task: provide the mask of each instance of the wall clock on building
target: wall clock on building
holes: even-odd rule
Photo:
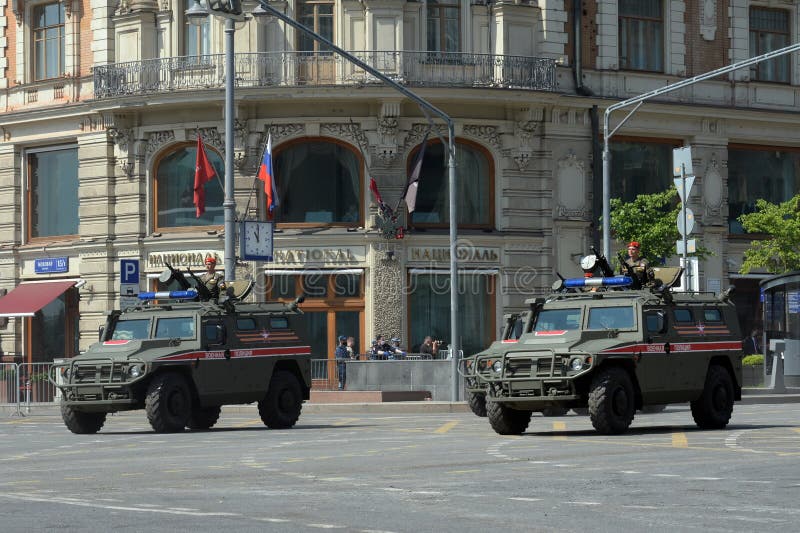
[[[246,260],[273,261],[273,223],[264,221],[243,221],[240,230],[240,255],[242,259]]]

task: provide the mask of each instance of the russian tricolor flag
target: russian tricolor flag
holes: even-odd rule
[[[279,206],[279,202],[277,192],[274,173],[272,163],[272,145],[271,134],[269,134],[267,143],[258,172],[258,178],[264,182],[264,189],[266,197],[267,216],[270,220],[273,219],[275,208]]]

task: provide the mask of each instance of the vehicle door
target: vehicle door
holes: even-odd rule
[[[201,317],[202,326],[201,330],[200,347],[197,358],[192,366],[193,376],[201,397],[206,397],[203,403],[224,402],[227,394],[235,388],[237,379],[235,365],[227,345],[230,329],[230,319],[226,317]]]
[[[672,347],[670,341],[670,318],[666,309],[659,307],[657,308],[644,308],[642,324],[643,330],[643,345],[637,367],[637,374],[643,386],[642,390],[645,402],[653,393],[673,389],[675,380],[675,370],[672,359]]]

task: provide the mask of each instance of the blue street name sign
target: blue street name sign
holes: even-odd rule
[[[63,273],[69,270],[69,257],[58,257],[56,258],[51,258],[35,259],[34,264],[34,269],[36,274]]]

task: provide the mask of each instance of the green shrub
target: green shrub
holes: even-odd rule
[[[761,354],[753,354],[743,357],[742,362],[743,366],[755,366],[764,364],[764,356]]]

